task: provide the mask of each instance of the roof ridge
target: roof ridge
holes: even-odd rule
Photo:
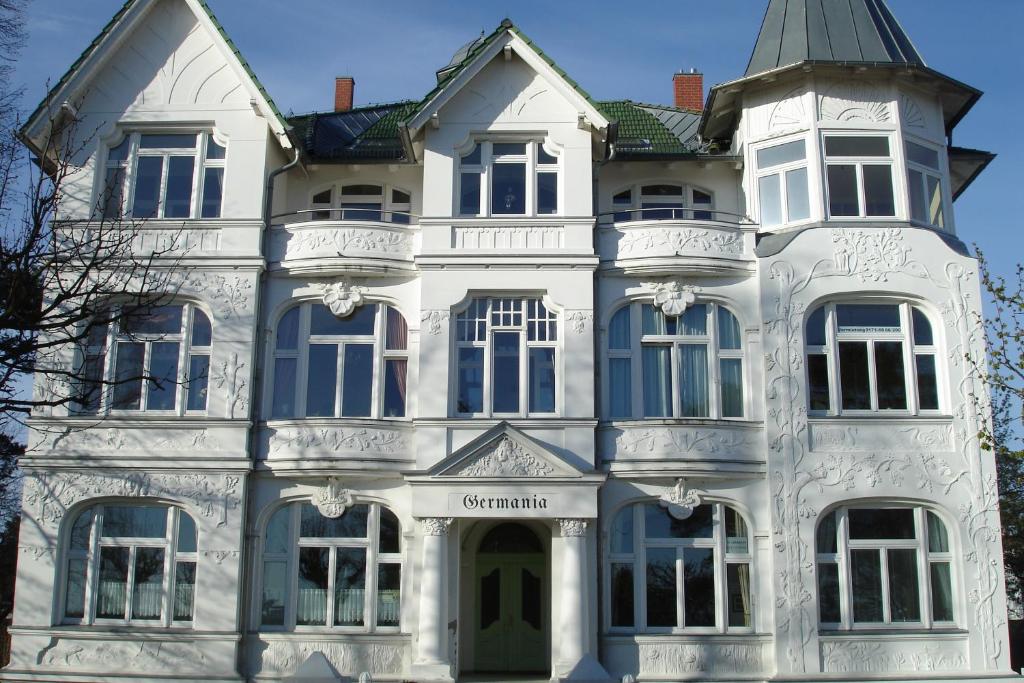
[[[690,108],[677,107],[673,105],[665,105],[661,104],[632,101],[633,104],[643,107],[660,109],[670,111],[674,111],[682,113],[702,114],[702,110]]]
[[[311,116],[315,115],[320,116],[335,114],[344,114],[388,107],[396,107],[409,104],[415,104],[418,100],[408,99],[390,102],[370,103],[349,109],[344,111],[326,110],[315,110],[307,112],[290,114],[287,118],[298,118]]]

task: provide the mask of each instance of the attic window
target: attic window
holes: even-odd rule
[[[470,150],[460,156],[458,179],[458,213],[463,216],[550,215],[558,213],[559,158],[537,142],[480,141]]]

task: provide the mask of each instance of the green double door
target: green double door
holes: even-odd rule
[[[490,553],[478,555],[476,577],[475,669],[481,672],[548,672],[549,666],[546,647],[549,642],[546,575],[543,554],[504,554]]]

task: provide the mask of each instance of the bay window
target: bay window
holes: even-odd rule
[[[688,185],[666,183],[637,184],[615,193],[612,198],[614,212],[613,217],[615,222],[638,220],[711,220],[715,217],[713,194],[709,191]]]
[[[455,413],[467,415],[507,415],[552,414],[557,411],[556,379],[557,371],[558,317],[538,299],[481,298],[472,300],[467,308],[456,316],[457,393],[455,400]]]
[[[636,302],[621,308],[611,319],[608,335],[608,415],[611,419],[675,417],[738,418],[744,415],[744,383],[742,337],[738,320],[729,310],[717,304],[703,303],[689,306],[678,316],[667,315],[653,304]]]
[[[832,303],[816,308],[807,319],[806,336],[809,410],[835,413],[866,411],[905,411],[913,413],[940,410],[937,370],[937,347],[930,319],[921,309],[906,303]]]
[[[559,213],[559,159],[538,142],[514,141],[484,141],[476,142],[473,148],[459,157],[458,182],[458,214],[463,216],[550,215]]]
[[[405,418],[408,369],[408,332],[405,319],[397,309],[381,304],[367,304],[357,307],[346,317],[335,316],[328,307],[320,303],[304,303],[290,309],[282,315],[277,325],[274,355],[274,389],[271,401],[272,418],[319,417],[350,417]]]
[[[382,222],[397,224],[409,224],[411,220],[411,195],[408,191],[389,185],[367,184],[343,184],[316,191],[311,197],[312,205],[311,220],[340,220]]]
[[[190,626],[194,615],[197,554],[197,529],[194,521],[189,515],[175,507],[121,502],[110,502],[88,508],[79,513],[70,529],[67,542],[62,612],[65,623],[150,625],[159,626]]]
[[[752,557],[748,527],[742,516],[729,506],[717,503],[700,505],[685,519],[677,519],[656,501],[626,506],[615,515],[610,531],[606,569],[606,598],[609,604],[608,623],[611,631],[642,632],[699,631],[710,632],[752,629],[751,578]]]
[[[952,573],[952,555],[948,533],[942,520],[933,512],[917,507],[851,507],[838,508],[822,518],[817,531],[816,543],[819,607],[819,618],[824,628],[846,629],[869,626],[954,626],[954,608]]]
[[[166,133],[135,133],[126,134],[121,142],[107,149],[103,187],[100,193],[100,208],[103,219],[115,219],[125,216],[138,219],[217,218],[221,215],[226,157],[226,148],[210,132]]]
[[[911,220],[930,226],[944,228],[943,197],[939,153],[936,149],[909,141],[905,144],[908,172],[908,186]]]
[[[810,211],[806,143],[804,138],[757,149],[755,153],[760,222],[764,228],[810,219]]]
[[[260,623],[267,630],[301,630],[316,627],[350,631],[397,631],[400,623],[402,561],[400,543],[401,537],[398,519],[390,510],[376,503],[351,505],[338,517],[326,517],[309,502],[294,502],[281,507],[271,518],[263,535],[263,551]]]
[[[896,213],[892,171],[893,163],[889,135],[851,135],[825,134],[824,139],[824,149],[829,216],[834,218],[849,217],[894,217]]]

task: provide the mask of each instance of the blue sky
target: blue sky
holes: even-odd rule
[[[346,74],[356,77],[356,104],[421,97],[434,84],[434,70],[446,63],[455,49],[484,30],[489,32],[507,15],[596,98],[669,103],[671,96],[671,75],[676,69],[694,67],[704,72],[707,85],[742,76],[768,0],[679,0],[635,3],[630,13],[621,2],[556,2],[533,0],[421,1],[355,2],[340,0],[209,0],[210,5],[283,111],[303,112],[332,106],[334,76]],[[1019,214],[1009,200],[1020,197],[1024,184],[1024,134],[1011,133],[1024,106],[1024,60],[1019,32],[1024,23],[1024,0],[994,0],[966,3],[961,0],[889,0],[890,6],[931,67],[986,92],[955,133],[955,144],[998,152],[999,157],[955,205],[959,236],[968,244],[978,243],[1000,272],[1010,272],[1024,250]],[[42,97],[47,80],[55,82],[121,5],[121,0],[30,0],[27,44],[15,76],[26,88],[26,106],[30,108]]]

